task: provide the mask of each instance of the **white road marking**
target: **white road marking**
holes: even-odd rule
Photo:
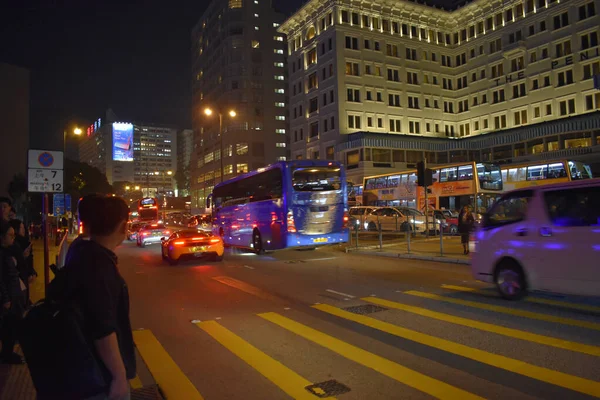
[[[290,310],[290,308],[289,307],[285,307],[284,310]]]
[[[215,320],[219,320],[222,318],[220,317],[216,317]]]
[[[322,258],[310,259],[302,260],[306,262],[309,261],[321,261],[337,259],[337,257],[330,257],[326,258]]]
[[[198,320],[194,319],[196,320],[191,320],[191,323],[195,324],[198,323],[203,322],[200,320]]]
[[[349,298],[355,298],[355,296],[341,292],[335,291],[336,290],[326,289],[326,291],[332,293]]]
[[[248,265],[244,265],[245,268],[252,269],[256,269],[253,267]]]

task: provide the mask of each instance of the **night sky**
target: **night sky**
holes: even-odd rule
[[[64,127],[71,123],[83,124],[104,116],[105,109],[112,108],[120,119],[173,125],[184,128],[191,128],[190,49],[191,30],[208,4],[208,0],[185,1],[173,0],[169,2],[152,0],[41,0],[37,1],[19,0],[9,6],[5,0],[0,7],[0,61],[31,69],[31,148],[58,149],[62,147],[62,134]],[[273,0],[276,8],[288,15],[303,4],[305,0]]]

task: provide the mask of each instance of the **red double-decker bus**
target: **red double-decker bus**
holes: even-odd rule
[[[159,221],[159,203],[157,198],[151,197],[146,197],[138,200],[137,205],[137,209],[138,215],[137,220],[141,222]]]

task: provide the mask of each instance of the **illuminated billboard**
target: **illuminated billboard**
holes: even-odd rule
[[[133,124],[129,123],[113,123],[113,161],[133,161]]]

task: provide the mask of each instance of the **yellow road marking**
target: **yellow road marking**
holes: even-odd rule
[[[131,388],[135,389],[139,389],[143,387],[143,385],[139,377],[139,376],[135,375],[137,376],[129,381],[130,383]]]
[[[471,399],[482,399],[480,397],[468,392],[405,367],[401,365],[352,345],[275,313],[271,312],[257,315],[277,325],[343,356],[362,365],[370,368],[399,382],[440,399],[466,400]]]
[[[485,310],[527,318],[549,322],[586,328],[594,330],[600,330],[600,324],[591,322],[542,314],[500,306],[499,306],[447,297],[418,291],[407,291],[403,294],[406,294],[446,302]]]
[[[600,307],[582,304],[578,304],[550,299],[546,299],[534,297],[527,297],[523,299],[523,300],[528,302],[554,306],[578,310],[583,311],[591,312],[600,313]],[[467,292],[476,292],[474,293],[489,295],[486,291],[474,289],[474,288],[450,285],[441,285],[442,288],[451,290]]]
[[[600,397],[600,383],[549,369],[470,347],[401,327],[369,317],[354,314],[332,306],[321,304],[312,307],[336,316],[344,318],[396,336],[400,337],[470,359],[505,370],[516,373],[541,381],[593,396]]]
[[[380,305],[386,307],[396,309],[431,318],[484,331],[545,345],[591,355],[596,356],[600,356],[600,347],[578,343],[552,337],[527,332],[519,330],[482,322],[476,320],[454,316],[429,310],[424,308],[407,305],[374,297],[367,297],[360,300]]]
[[[177,365],[152,333],[148,330],[133,331],[134,341],[139,352],[147,367],[167,399],[203,400],[202,397],[195,387]]]
[[[211,278],[216,281],[231,287],[235,288],[244,292],[266,300],[275,301],[283,301],[276,296],[272,295],[261,289],[249,284],[239,280],[226,276],[219,276]]]
[[[298,399],[315,400],[315,396],[305,389],[308,386],[314,384],[250,344],[215,321],[204,321],[195,324],[221,344],[256,370],[294,399]]]

